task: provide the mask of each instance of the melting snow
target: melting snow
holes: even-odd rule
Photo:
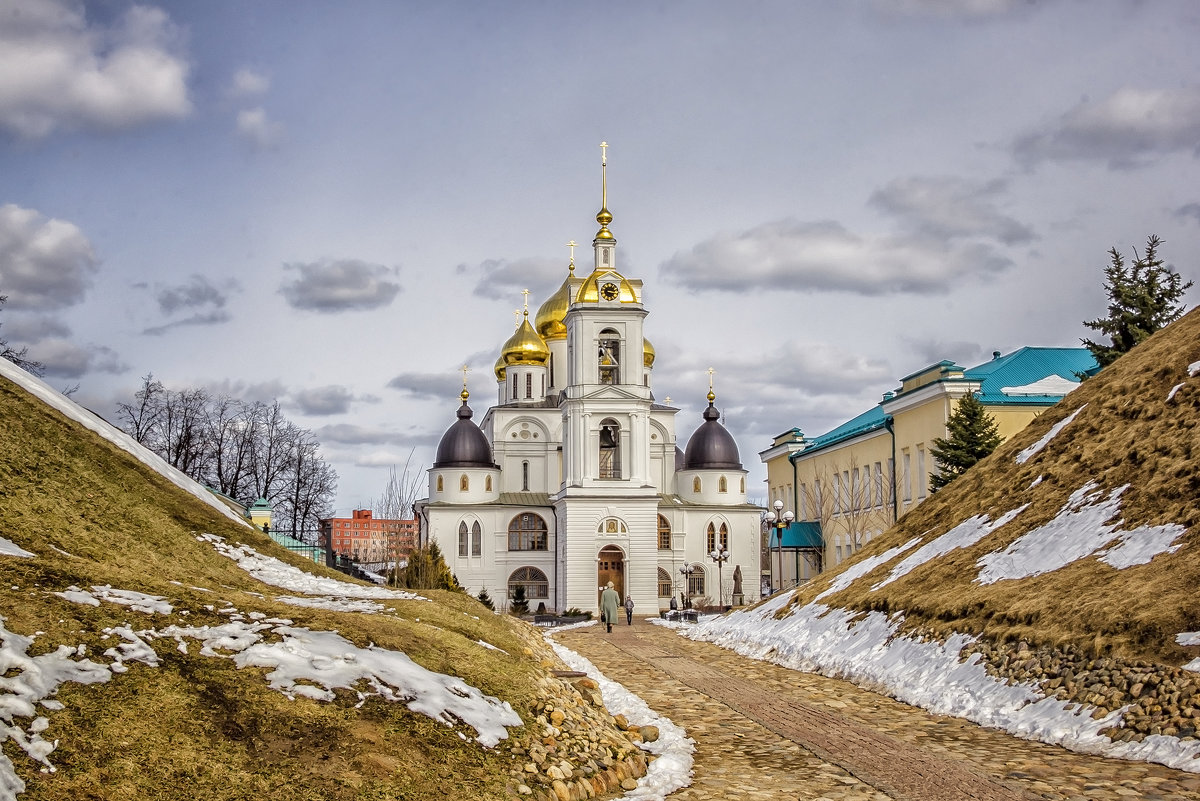
[[[275,600],[291,605],[301,607],[326,609],[331,611],[348,612],[382,613],[385,607],[380,602],[358,599],[348,599],[332,597],[305,598],[292,596],[279,596]]]
[[[915,537],[903,544],[889,549],[880,554],[864,559],[848,568],[833,578],[829,587],[816,596],[815,600],[819,600],[844,589],[857,579],[866,574],[917,544],[921,538]]]
[[[115,589],[108,585],[93,586],[91,593],[73,585],[65,591],[51,593],[69,601],[98,607],[101,600],[127,606],[136,611],[147,613],[170,614],[174,608],[163,597],[146,594],[134,591]]]
[[[1085,408],[1087,404],[1083,404],[1066,418],[1053,426],[1044,436],[1032,445],[1024,449],[1017,455],[1016,460],[1017,464],[1023,464],[1039,452],[1064,428]]]
[[[21,548],[5,538],[0,537],[0,555],[20,557],[35,557],[35,554]]]
[[[1001,580],[1032,577],[1053,571],[1098,552],[1101,561],[1119,569],[1149,562],[1157,554],[1177,551],[1183,544],[1172,544],[1186,530],[1182,525],[1145,526],[1127,531],[1117,530],[1123,521],[1107,523],[1119,514],[1121,495],[1129,485],[1113,490],[1105,500],[1095,482],[1089,482],[1071,495],[1055,518],[1021,536],[1003,551],[988,554],[976,562],[982,568],[976,582],[987,585]],[[1100,550],[1115,541],[1111,548]]]
[[[903,576],[932,559],[940,557],[953,550],[973,545],[1010,521],[1028,506],[1027,504],[1000,516],[994,523],[989,523],[989,516],[981,514],[970,518],[959,524],[946,533],[919,548],[894,567],[887,577],[873,586],[871,590],[877,590]]]

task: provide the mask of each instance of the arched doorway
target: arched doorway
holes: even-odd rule
[[[608,582],[612,582],[617,592],[623,598],[625,594],[624,579],[624,552],[616,546],[609,545],[604,547],[599,553],[597,559],[597,583],[598,589],[597,602],[599,602],[599,593],[604,589]]]

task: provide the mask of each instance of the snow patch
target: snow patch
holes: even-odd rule
[[[36,556],[35,554],[21,548],[6,538],[0,537],[0,555],[19,557],[23,557],[27,558]]]
[[[814,600],[819,600],[844,589],[861,576],[865,575],[920,542],[921,537],[915,537],[903,544],[889,549],[880,554],[865,559],[853,565],[834,577],[828,588],[818,594]]]
[[[293,606],[324,609],[341,612],[383,613],[384,609],[383,604],[370,600],[329,597],[306,598],[291,596],[278,596],[276,600]]]
[[[1003,515],[994,522],[989,522],[989,517],[983,514],[974,516],[964,521],[937,538],[919,548],[894,567],[887,577],[873,586],[871,590],[876,590],[904,576],[921,565],[956,549],[970,547],[1010,521],[1029,505],[1026,504]]]
[[[1066,418],[1053,426],[1042,438],[1030,446],[1022,450],[1016,457],[1016,463],[1023,464],[1039,452],[1064,428],[1085,408],[1087,404],[1083,404]]]
[[[978,560],[981,571],[975,581],[985,585],[1008,579],[1028,578],[1057,570],[1073,562],[1099,552],[1100,560],[1118,569],[1149,562],[1155,555],[1177,551],[1183,544],[1172,544],[1186,529],[1181,525],[1145,526],[1127,531],[1117,530],[1123,521],[1108,523],[1120,512],[1120,497],[1129,485],[1113,490],[1106,499],[1095,482],[1090,481],[1070,496],[1055,518],[1023,535],[1002,551],[990,553]],[[1111,548],[1100,550],[1115,541]]]

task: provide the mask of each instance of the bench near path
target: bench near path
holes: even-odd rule
[[[601,625],[559,633],[555,640],[585,656],[609,678],[621,683],[686,730],[696,742],[693,784],[671,795],[672,801],[823,799],[830,801],[1016,801],[1020,799],[1053,799],[1057,801],[1200,800],[1200,776],[1157,765],[1079,755],[1055,746],[1026,741],[954,718],[939,717],[844,682],[756,661],[707,643],[697,643],[678,636],[672,630],[635,618],[634,626],[616,625],[609,635]]]

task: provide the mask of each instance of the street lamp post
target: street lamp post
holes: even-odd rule
[[[682,578],[684,588],[684,609],[691,609],[690,592],[690,581],[691,575],[695,572],[696,568],[692,564],[687,564],[679,568]]]
[[[723,611],[725,607],[723,593],[723,584],[722,567],[724,562],[728,560],[730,554],[723,545],[718,544],[717,548],[710,552],[709,556],[718,566],[718,601]]]
[[[789,510],[785,512],[783,500],[777,499],[772,506],[773,511],[768,511],[764,518],[765,522],[774,529],[777,541],[778,555],[778,586],[774,587],[775,592],[782,589],[782,540],[783,532],[791,523],[795,517],[794,513]]]

